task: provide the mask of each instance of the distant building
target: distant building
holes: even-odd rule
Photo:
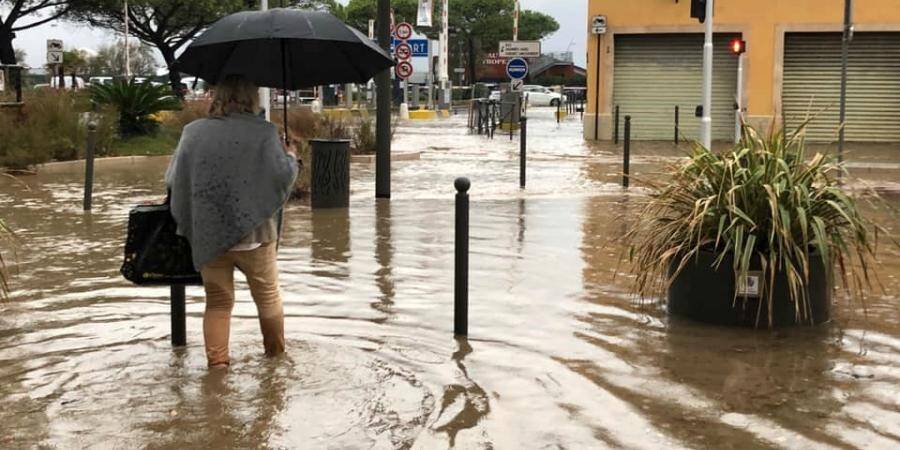
[[[712,112],[714,140],[732,140],[734,136],[738,59],[727,47],[733,37],[747,40],[741,94],[746,122],[763,129],[784,124],[790,129],[796,128],[809,114],[816,115],[807,132],[811,141],[836,141],[841,64],[841,49],[844,0],[715,0],[715,45]],[[675,107],[680,107],[680,132],[689,139],[698,137],[699,120],[694,117],[695,107],[701,103],[703,25],[690,16],[690,1],[654,0],[589,0],[588,23],[596,15],[606,15],[608,28],[604,35],[588,35],[588,109],[585,115],[585,138],[593,139],[597,107],[595,82],[599,72],[599,139],[612,138],[615,107],[632,118],[632,136],[637,139],[673,139]],[[846,135],[849,141],[900,142],[900,8],[897,0],[868,0],[854,2],[855,35],[850,50]]]
[[[586,76],[586,69],[575,65],[572,61],[560,60],[549,54],[536,58],[528,58],[529,74],[525,81],[530,83],[542,77],[551,77],[563,79],[570,79]],[[476,67],[476,82],[496,83],[509,81],[506,72],[507,58],[501,57],[496,53],[490,53],[483,56],[480,62]]]

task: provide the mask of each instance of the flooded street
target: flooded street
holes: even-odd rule
[[[663,306],[638,307],[629,293],[629,275],[615,276],[624,233],[642,190],[620,191],[620,157],[612,146],[594,147],[583,142],[577,116],[557,126],[548,108],[529,112],[528,189],[518,189],[518,138],[498,133],[493,141],[467,132],[465,118],[405,124],[396,132],[394,151],[422,151],[421,161],[394,162],[392,201],[374,200],[374,165],[353,164],[350,210],[311,210],[303,202],[289,205],[279,261],[286,317],[287,357],[275,360],[264,359],[255,306],[240,274],[231,334],[232,366],[227,373],[207,371],[202,339],[203,290],[188,287],[187,348],[170,348],[169,288],[136,288],[119,276],[128,211],[135,203],[161,198],[166,161],[159,157],[122,170],[98,170],[92,214],[81,212],[82,170],[21,178],[23,184],[0,177],[0,214],[19,235],[12,299],[0,307],[0,448],[330,448],[500,449],[691,448],[728,449],[773,448],[899,448],[900,439],[900,252],[883,244],[879,272],[885,292],[871,292],[867,314],[839,294],[833,321],[823,326],[775,331],[719,328],[667,318]],[[453,338],[453,179],[465,175],[472,180],[469,339]],[[635,149],[634,172],[648,176],[679,154],[670,143]],[[896,237],[900,224],[889,212],[867,208]],[[900,182],[900,171],[876,170],[868,182]]]

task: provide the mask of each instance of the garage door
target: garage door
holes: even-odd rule
[[[699,139],[699,119],[694,117],[695,108],[702,103],[702,54],[704,38],[702,34],[653,34],[649,35],[616,35],[615,44],[613,99],[620,109],[620,134],[625,115],[632,115],[632,138],[646,140],[672,140],[674,136],[674,124],[675,106],[680,106],[680,134],[690,140]],[[732,141],[734,136],[734,111],[737,71],[737,58],[731,54],[727,44],[735,36],[716,34],[714,41],[713,97],[712,101],[713,139]]]
[[[850,49],[848,66],[847,117],[845,136],[848,141],[867,142],[900,141],[900,33],[855,33]],[[836,141],[839,124],[839,107],[841,64],[841,33],[790,33],[785,36],[783,91],[783,108],[787,129],[795,129],[810,113],[815,117],[806,130],[810,141]]]

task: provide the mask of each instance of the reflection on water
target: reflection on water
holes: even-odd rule
[[[370,166],[354,166],[351,209],[312,211],[302,203],[288,206],[279,260],[286,313],[287,356],[274,360],[262,358],[255,308],[240,274],[232,330],[233,367],[226,372],[207,372],[201,339],[202,289],[188,288],[188,347],[173,351],[169,346],[168,289],[131,287],[118,276],[127,211],[132,204],[160,197],[164,160],[114,171],[98,170],[94,212],[81,213],[80,171],[25,178],[29,188],[0,179],[0,217],[7,217],[22,239],[12,301],[0,306],[0,448],[56,447],[61,448],[495,448],[893,448],[900,444],[900,281],[900,254],[887,248],[881,261],[885,293],[871,293],[868,319],[844,301],[835,308],[835,322],[818,328],[766,331],[725,329],[668,319],[657,301],[638,309],[627,293],[629,276],[615,274],[627,217],[637,214],[633,194],[625,195],[616,187],[618,163],[612,150],[583,145],[573,121],[559,126],[536,109],[530,129],[529,188],[518,190],[518,143],[466,135],[457,122],[411,125],[398,132],[398,149],[424,149],[423,161],[395,164],[393,201],[373,201],[374,175]],[[453,178],[471,176],[470,338],[452,337]],[[898,222],[883,212],[872,210],[895,236]]]

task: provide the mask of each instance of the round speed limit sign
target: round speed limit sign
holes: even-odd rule
[[[405,80],[409,78],[413,73],[413,67],[411,63],[407,61],[402,61],[396,66],[395,73],[400,79]]]
[[[401,61],[406,61],[410,59],[412,55],[412,49],[409,44],[405,43],[400,43],[402,44],[397,45],[395,52],[397,58]]]

